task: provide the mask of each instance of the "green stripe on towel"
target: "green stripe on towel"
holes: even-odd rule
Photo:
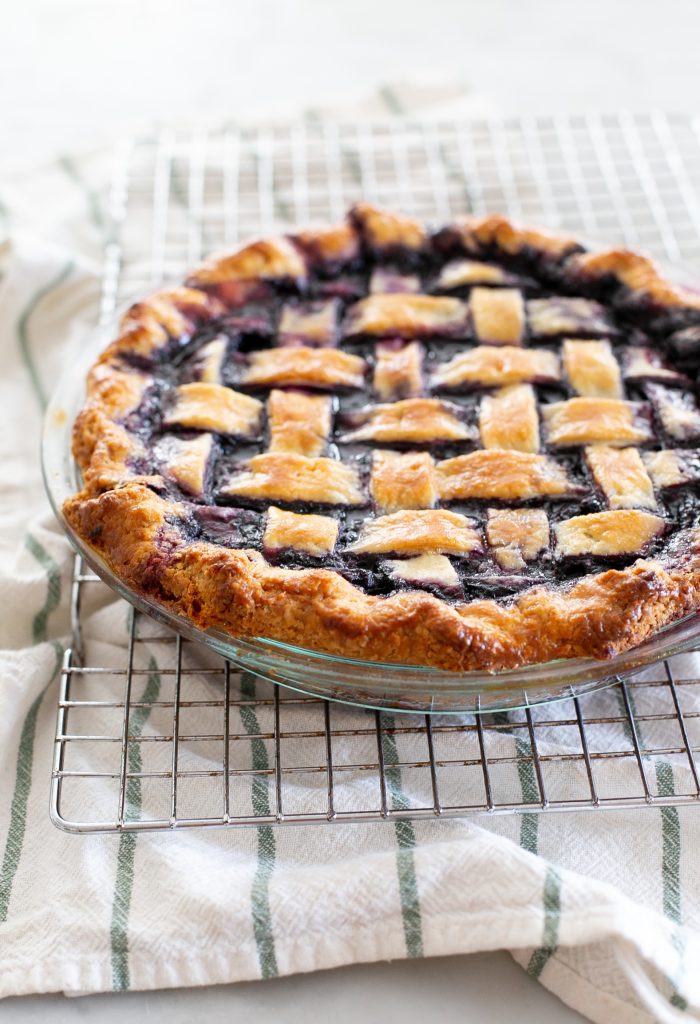
[[[526,971],[533,977],[539,978],[547,963],[556,950],[559,930],[561,891],[561,877],[553,865],[547,865],[543,886],[543,930],[541,946],[533,951]],[[519,737],[514,737],[517,759],[517,770],[523,803],[538,803],[541,796],[538,785],[533,760],[530,740]],[[539,813],[524,812],[521,817],[520,838],[521,847],[534,855],[538,855]],[[498,725],[512,725],[507,712],[498,712],[493,715],[494,723]]]
[[[421,911],[416,875],[414,853],[416,841],[413,823],[407,819],[401,819],[395,823],[395,828],[398,848],[397,855],[397,870],[401,908],[407,955],[412,958],[423,956],[423,945]],[[383,715],[381,738],[386,780],[392,810],[408,810],[409,802],[402,786],[401,771],[397,766],[399,759],[395,736],[390,730],[394,728],[395,720],[393,716]]]
[[[10,820],[2,865],[0,869],[0,922],[4,922],[7,918],[13,883],[19,866],[25,836],[28,801],[33,777],[33,761],[38,713],[45,693],[58,672],[63,655],[63,646],[55,641],[51,641],[55,656],[55,662],[48,681],[30,707],[25,718],[20,735],[15,774],[15,783],[10,811]],[[26,547],[46,572],[47,590],[44,603],[34,617],[32,627],[34,644],[42,643],[47,639],[49,614],[60,604],[61,590],[61,577],[59,567],[53,558],[39,542],[29,534],[25,538]]]
[[[117,855],[117,866],[110,932],[112,980],[114,990],[123,991],[130,987],[128,926],[134,881],[134,871],[137,835],[132,832],[123,832],[120,837]],[[142,808],[142,779],[130,777],[126,784],[125,817],[129,820],[138,820]],[[157,700],[160,692],[161,679],[155,659],[151,657],[148,664],[149,674],[140,701],[148,705]],[[140,737],[151,711],[151,707],[138,707],[130,715],[129,734],[133,737]],[[141,744],[130,742],[128,746],[128,773],[142,772]]]
[[[10,819],[5,849],[2,864],[0,868],[0,924],[7,920],[13,884],[20,862],[26,829],[28,801],[33,777],[33,761],[38,713],[43,698],[58,672],[63,655],[63,646],[53,640],[51,644],[55,653],[55,662],[48,681],[30,707],[23,724],[19,742],[15,776],[15,784],[10,811]]]
[[[257,863],[251,891],[251,906],[254,932],[261,974],[264,979],[278,975],[269,893],[270,880],[274,870],[276,857],[276,844],[274,831],[271,825],[260,825],[257,830]],[[268,789],[269,783],[266,775],[254,775],[252,785],[252,805],[255,816],[267,816],[271,814]],[[264,771],[269,768],[269,760],[264,741],[254,737],[251,741],[252,768],[255,772]],[[242,722],[247,734],[252,737],[259,736],[261,730],[255,710],[250,706],[241,706],[240,711]],[[256,679],[252,674],[245,672],[241,674],[241,699],[254,701],[256,694]]]

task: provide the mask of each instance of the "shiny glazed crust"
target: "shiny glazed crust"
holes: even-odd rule
[[[515,226],[502,217],[465,218],[431,236],[409,220],[383,212],[380,220],[365,203],[353,212],[347,226],[257,242],[209,262],[192,274],[187,287],[166,289],[132,307],[123,319],[120,334],[93,365],[87,380],[87,399],[74,427],[73,453],[83,473],[84,489],[66,502],[63,513],[72,530],[106,562],[127,587],[192,620],[199,628],[216,628],[237,636],[264,636],[346,657],[432,666],[450,670],[498,670],[565,657],[591,656],[602,660],[636,645],[661,628],[700,607],[700,528],[679,531],[653,558],[640,558],[627,568],[609,568],[559,586],[535,585],[508,600],[445,601],[430,593],[407,589],[384,597],[368,594],[331,568],[283,568],[269,563],[260,551],[189,539],[177,523],[187,517],[185,507],[161,496],[162,476],[139,472],[143,442],[125,424],[153,382],[159,360],[167,360],[172,338],[188,339],[203,322],[223,314],[222,293],[206,287],[224,283],[226,297],[263,295],[270,280],[301,287],[310,269],[354,264],[361,248],[408,252],[417,260],[429,245],[442,254],[505,259],[522,253],[531,268],[543,267],[571,288],[595,297],[614,280],[630,302],[659,318],[674,310],[698,312],[700,297],[670,285],[646,258],[623,250],[587,254],[575,240]]]

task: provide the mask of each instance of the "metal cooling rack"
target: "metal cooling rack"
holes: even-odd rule
[[[700,784],[695,757],[700,749],[700,686],[693,656],[679,656],[598,693],[514,712],[476,716],[398,716],[329,704],[237,673],[236,668],[132,610],[128,612],[128,647],[101,648],[82,634],[85,621],[109,596],[103,584],[77,558],[72,593],[73,644],[65,655],[61,677],[51,801],[52,819],[61,827],[77,832],[158,829],[193,826],[359,821],[491,813],[699,803]],[[649,250],[661,258],[700,267],[700,123],[683,116],[622,114],[596,117],[540,117],[447,123],[320,124],[211,132],[171,131],[121,147],[111,191],[112,236],[106,247],[101,314],[105,322],[127,298],[165,279],[177,279],[207,251],[292,223],[339,218],[354,198],[367,198],[439,222],[461,212],[507,211],[516,218]]]

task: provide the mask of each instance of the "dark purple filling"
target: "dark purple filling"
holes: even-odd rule
[[[260,549],[264,527],[263,517],[257,513],[246,509],[225,507],[191,505],[190,510],[191,519],[197,530],[196,535],[212,543],[234,548],[249,547]]]

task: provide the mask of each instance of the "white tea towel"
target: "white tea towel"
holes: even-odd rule
[[[302,972],[362,961],[508,948],[529,973],[594,1022],[650,1022],[700,1010],[700,811],[694,808],[512,816],[334,826],[270,827],[171,834],[66,835],[48,821],[48,798],[58,670],[69,636],[68,603],[72,556],[43,494],[37,457],[42,409],[73,341],[95,320],[106,164],[100,153],[91,159],[62,161],[0,196],[9,239],[0,250],[0,343],[3,425],[0,441],[0,647],[0,995],[58,991],[71,993],[208,984]],[[127,634],[125,604],[94,587],[84,624],[88,660],[109,666],[123,663]],[[150,705],[168,685],[172,654],[149,640],[146,620],[136,664],[143,669],[141,699]],[[655,767],[658,789],[668,795],[688,784],[688,762],[670,760]],[[365,779],[347,773],[337,796],[347,809],[362,806]],[[319,781],[298,775],[292,793],[300,808],[313,806]],[[392,774],[395,805],[411,804],[413,782],[408,772]],[[272,799],[265,785],[252,785],[240,798],[261,814]],[[231,725],[242,733],[264,733],[264,722],[245,709]],[[134,814],[159,796],[138,783],[127,794]],[[54,211],[43,241],[28,231],[36,208]],[[91,767],[112,770],[113,748],[81,755]],[[217,685],[195,671],[205,654],[187,678],[190,695]],[[155,708],[132,724],[146,735],[160,726]],[[233,683],[249,698],[261,684],[246,677]],[[500,730],[488,742],[516,747],[514,735]],[[615,699],[614,691],[590,696],[599,710]],[[264,739],[241,755],[266,757]],[[685,657],[683,673],[698,674],[696,656]],[[446,800],[463,783],[446,775]],[[654,691],[649,689],[644,712],[654,716]],[[623,743],[613,724],[605,742]],[[541,744],[562,743],[541,729]],[[518,782],[527,800],[529,781],[525,772]],[[206,749],[190,753],[206,765]]]

